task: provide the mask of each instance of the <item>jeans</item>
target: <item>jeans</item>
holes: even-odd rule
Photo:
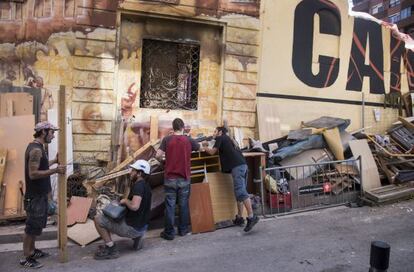
[[[231,174],[232,174],[234,189],[235,199],[236,197],[237,202],[242,202],[247,199],[249,198],[246,187],[247,187],[247,172],[248,168],[246,164],[242,164],[244,165],[240,165],[233,168]]]
[[[164,181],[165,197],[165,227],[164,231],[167,235],[171,236],[175,236],[174,222],[175,218],[175,206],[178,198],[179,211],[179,215],[178,230],[179,234],[186,234],[189,230],[189,225],[190,221],[189,216],[189,207],[190,185],[190,181],[183,178],[179,178],[175,179],[167,179]]]

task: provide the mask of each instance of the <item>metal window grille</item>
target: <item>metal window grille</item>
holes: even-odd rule
[[[182,109],[187,110],[196,110],[198,98],[198,85],[200,52],[200,47],[198,44],[167,41],[151,39],[143,39],[141,87],[140,102],[140,108]]]

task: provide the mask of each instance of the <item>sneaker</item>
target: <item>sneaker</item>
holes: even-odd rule
[[[183,232],[178,232],[179,237],[180,236],[184,236],[191,235],[191,232],[190,231],[187,231]]]
[[[110,259],[114,259],[119,257],[119,252],[116,246],[117,245],[115,245],[111,247],[105,246],[104,248],[98,249],[98,250],[94,255],[94,259],[99,260]]]
[[[170,234],[165,233],[165,231],[163,231],[160,233],[160,237],[166,240],[174,240],[174,236],[172,235],[168,235]]]
[[[242,226],[246,223],[245,222],[244,218],[238,215],[236,215],[235,219],[232,220],[233,224],[237,226]]]
[[[20,265],[26,268],[30,268],[35,269],[41,268],[43,265],[37,261],[35,259],[31,257],[26,257],[28,258],[22,259],[20,261]]]
[[[257,215],[255,215],[251,218],[247,218],[247,223],[245,228],[244,229],[245,232],[248,232],[252,229],[254,225],[258,223],[259,219]]]
[[[137,251],[143,248],[143,240],[142,236],[138,236],[140,237],[137,237],[131,240],[133,240],[133,249]]]
[[[35,248],[34,252],[30,257],[34,258],[35,259],[36,259],[47,257],[51,255],[47,252],[41,251],[43,250],[37,249]]]

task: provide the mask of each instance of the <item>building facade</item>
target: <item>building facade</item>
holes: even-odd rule
[[[354,11],[360,11],[369,13],[377,18],[381,19],[385,21],[397,24],[400,30],[405,33],[414,34],[414,16],[412,16],[414,9],[414,0],[387,0],[383,1],[379,0],[354,0]]]

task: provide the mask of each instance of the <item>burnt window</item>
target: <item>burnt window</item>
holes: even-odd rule
[[[198,92],[199,63],[200,59],[200,48],[199,44],[193,43],[185,43],[168,41],[151,39],[144,39],[142,51],[142,68],[141,83],[140,106],[142,108],[176,109],[193,110],[197,110]]]

